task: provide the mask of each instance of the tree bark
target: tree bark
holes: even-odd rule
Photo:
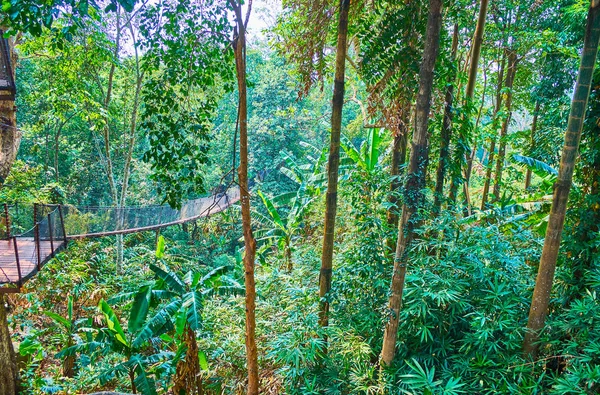
[[[530,308],[527,330],[524,341],[524,354],[533,358],[537,357],[539,336],[544,324],[549,304],[550,296],[565,217],[569,193],[572,183],[572,178],[589,97],[600,37],[600,0],[592,0],[588,14],[584,44],[575,92],[572,100],[570,112],[561,159],[558,178],[554,186],[553,200],[535,287]]]
[[[8,324],[6,307],[6,296],[0,293],[0,394],[7,395],[17,395],[17,371],[15,357]]]
[[[492,174],[492,169],[495,156],[496,140],[495,135],[491,139],[488,151],[488,162],[486,168],[486,175],[482,195],[481,210],[485,210],[487,203]],[[502,92],[504,80],[504,74],[506,63],[506,51],[503,51],[502,59],[498,75],[498,83],[496,91],[496,104],[494,110],[493,119],[495,120],[502,106],[503,99]]]
[[[474,129],[477,130],[480,123],[484,105],[485,105],[485,101],[487,89],[487,75],[485,69],[483,73],[484,82],[481,100]],[[476,155],[477,147],[473,147],[470,154],[467,164],[465,179],[465,184],[468,186],[470,183],[470,178],[472,173],[473,161]]]
[[[4,183],[10,172],[13,163],[16,157],[20,144],[22,133],[16,127],[16,113],[14,101],[8,100],[0,100],[0,177],[0,183]]]
[[[398,130],[393,140],[392,157],[390,171],[390,176],[392,180],[390,184],[390,194],[387,201],[394,205],[387,210],[387,222],[391,229],[397,229],[399,218],[398,214],[399,210],[397,206],[398,202],[396,195],[401,186],[398,176],[400,175],[400,168],[405,164],[406,158],[408,135],[408,129],[406,125],[408,121],[407,116],[404,116],[404,121],[399,123]],[[386,240],[386,243],[388,251],[392,256],[394,254],[396,245],[396,238],[391,237]],[[410,113],[409,109],[407,112]]]
[[[436,173],[436,184],[434,194],[434,205],[433,209],[436,216],[439,215],[443,199],[444,181],[449,163],[449,149],[452,132],[453,109],[454,91],[454,86],[456,79],[456,69],[454,68],[447,85],[445,95],[445,103],[442,130],[441,131],[440,154],[439,161]],[[458,45],[458,24],[455,23],[454,27],[451,54],[452,67],[455,67],[456,57]]]
[[[469,64],[469,76],[466,88],[465,97],[465,102],[467,110],[471,108],[477,78],[478,66],[480,58],[488,6],[488,0],[481,0],[477,24],[473,39]],[[468,148],[468,136],[460,135],[456,151],[456,164],[452,179],[449,196],[451,202],[456,203],[458,192],[458,188],[462,182],[462,162],[469,159],[465,157],[470,151]],[[470,117],[469,112],[464,117]],[[465,122],[469,121],[467,118]]]
[[[14,100],[8,99],[0,100],[0,185],[3,185],[10,172],[12,165],[15,160],[19,149],[22,136],[21,130],[17,129],[16,120],[16,109]],[[10,58],[12,65],[13,81],[15,74],[15,68],[17,56],[14,50],[14,43],[12,39],[8,39]],[[2,30],[5,31],[4,27]]]
[[[16,109],[14,100],[0,100],[0,188],[4,183],[9,174],[17,154],[19,148],[22,135],[20,131],[16,128]],[[18,372],[8,322],[8,313],[5,306],[7,306],[7,300],[5,294],[0,294],[0,394],[12,395],[16,395],[18,390]],[[15,65],[16,60],[16,55],[13,49],[13,42],[9,39],[10,62]],[[14,78],[14,67],[12,69]]]
[[[246,72],[246,26],[242,14],[241,3],[232,2],[236,18],[237,36],[234,41],[236,70],[239,100],[238,106],[239,122],[239,152],[240,164],[238,170],[238,174],[240,189],[240,197],[242,212],[242,223],[245,251],[243,260],[245,276],[245,285],[246,293],[245,297],[246,323],[246,354],[248,374],[248,382],[247,395],[258,395],[259,391],[258,361],[256,339],[256,319],[255,315],[256,303],[256,292],[254,272],[255,266],[256,242],[253,235],[251,219],[250,196],[248,182],[248,118]]]
[[[426,40],[419,75],[419,87],[416,105],[415,123],[412,144],[409,166],[407,176],[401,220],[399,225],[398,236],[391,287],[391,295],[389,299],[389,308],[390,315],[385,328],[381,358],[381,364],[388,367],[394,359],[401,304],[407,265],[407,249],[414,236],[414,233],[420,222],[419,218],[415,214],[424,203],[424,196],[422,191],[424,187],[428,162],[428,121],[431,104],[431,98],[433,82],[433,72],[439,49],[439,40],[442,21],[442,0],[430,0],[426,34]]]
[[[535,106],[533,119],[532,124],[530,140],[530,149],[533,149],[535,142],[535,134],[537,127],[538,118],[540,109],[540,102],[538,101]],[[525,181],[525,190],[528,190],[531,184],[532,172],[529,167],[526,172]]]
[[[328,165],[328,183],[326,197],[326,208],[324,224],[324,235],[322,249],[321,266],[319,278],[319,296],[320,300],[319,323],[321,327],[327,327],[329,320],[329,292],[331,288],[332,267],[335,223],[337,207],[337,194],[341,127],[344,98],[345,78],[345,62],[347,50],[348,17],[350,5],[350,0],[340,0],[340,10],[339,14],[334,89],[332,103],[331,132]]]
[[[200,366],[199,361],[199,350],[196,338],[196,333],[187,325],[184,331],[183,340],[187,348],[185,358],[177,363],[175,375],[173,379],[173,385],[172,390],[174,394],[184,393],[187,395],[203,395],[204,393]]]
[[[499,148],[496,166],[495,180],[493,190],[494,200],[500,199],[500,193],[506,150],[506,139],[508,132],[508,128],[511,120],[512,112],[512,108],[513,86],[517,68],[518,60],[515,49],[510,49],[508,56],[508,67],[507,74],[504,86],[507,90],[505,103],[506,115],[503,121],[499,142]]]

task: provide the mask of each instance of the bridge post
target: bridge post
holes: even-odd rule
[[[52,221],[51,214],[49,214],[47,215],[48,225],[48,229],[50,242],[51,250],[50,256],[53,257],[54,255],[54,247],[53,238]]]
[[[4,205],[4,212],[6,228],[6,235],[7,239],[10,239],[11,237],[10,220],[8,208],[8,204],[6,202]]]
[[[36,248],[37,254],[37,265],[38,271],[41,270],[41,261],[40,240],[38,218],[38,204],[34,203],[33,213],[34,219],[34,240]]]
[[[22,284],[22,276],[20,264],[19,253],[18,254],[17,238],[13,236],[13,242],[15,254],[18,276],[18,287],[21,288]]]
[[[67,236],[64,220],[63,210],[62,209],[62,205],[59,205],[58,207],[61,224],[62,229],[63,233],[64,243],[66,248],[66,246],[68,241]]]

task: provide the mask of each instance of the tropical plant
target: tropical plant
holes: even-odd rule
[[[348,138],[344,136],[341,146],[346,154],[354,163],[359,169],[368,173],[372,173],[380,163],[381,157],[381,149],[383,141],[383,130],[378,130],[374,128],[367,129],[368,130],[366,139],[358,149],[350,142]]]
[[[244,295],[244,287],[232,278],[224,275],[233,268],[229,266],[221,266],[213,269],[203,276],[199,272],[189,271],[181,277],[166,268],[165,269],[151,263],[150,268],[158,279],[152,286],[152,292],[158,299],[167,299],[169,308],[175,331],[174,336],[163,335],[163,339],[174,343],[176,347],[176,352],[172,362],[176,367],[173,390],[177,394],[183,393],[191,395],[203,394],[203,387],[201,370],[208,370],[208,365],[206,354],[197,347],[196,332],[201,329],[202,316],[201,316],[204,299],[217,294],[227,294]],[[164,238],[160,236],[156,253],[157,260],[164,256]]]
[[[98,309],[102,313],[104,326],[98,329],[95,336],[86,336],[87,341],[62,350],[58,355],[62,357],[72,356],[78,353],[85,353],[93,357],[113,352],[120,356],[121,361],[106,369],[99,375],[100,382],[105,383],[115,377],[128,376],[133,394],[138,390],[145,394],[156,394],[156,388],[155,379],[151,377],[151,368],[153,364],[168,358],[170,353],[156,350],[155,346],[160,340],[160,336],[170,331],[174,328],[171,317],[180,306],[181,302],[177,300],[150,314],[151,306],[157,302],[152,297],[152,288],[146,284],[135,293],[131,308],[126,331],[122,327],[119,318],[104,298],[98,303]],[[91,327],[84,332],[95,331]]]
[[[73,312],[73,296],[69,294],[67,301],[67,313],[66,318],[60,315],[51,311],[44,311],[44,314],[53,320],[57,327],[61,329],[60,334],[60,343],[66,345],[67,348],[73,346],[74,342],[74,337],[78,329]],[[75,360],[74,355],[66,355],[63,361],[62,368],[62,375],[65,377],[73,377],[74,372]]]
[[[264,243],[258,252],[261,253],[274,244],[278,246],[278,250],[282,252],[288,272],[292,270],[293,266],[292,260],[293,242],[299,231],[305,214],[309,206],[315,198],[305,196],[305,187],[302,183],[300,188],[290,202],[290,207],[287,211],[287,215],[283,219],[274,203],[275,201],[287,199],[287,195],[281,195],[270,200],[262,191],[257,191],[267,211],[268,217],[259,213],[254,214],[263,220],[262,221],[267,227],[256,231],[257,241]]]

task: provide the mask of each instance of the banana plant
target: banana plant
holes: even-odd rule
[[[159,342],[162,334],[172,331],[174,327],[171,318],[180,307],[181,301],[175,300],[151,314],[151,309],[156,303],[151,286],[145,284],[135,293],[127,323],[126,330],[121,324],[121,320],[104,298],[98,303],[98,310],[102,314],[104,326],[97,330],[95,336],[87,336],[87,341],[64,349],[58,355],[62,357],[84,353],[94,357],[107,354],[111,352],[121,356],[122,361],[107,369],[98,376],[102,385],[115,377],[129,376],[132,392],[152,395],[156,394],[155,380],[151,376],[150,371],[152,366],[168,358],[171,353],[165,352],[154,353],[151,345]],[[84,332],[91,333],[94,328],[87,328]]]
[[[542,161],[526,156],[518,154],[513,154],[512,158],[516,162],[522,164],[526,166],[535,174],[542,179],[541,190],[545,193],[550,193],[555,182],[557,181],[558,171],[551,166]]]
[[[278,201],[283,204],[295,197],[300,196],[306,196],[315,197],[320,195],[322,191],[326,188],[327,176],[325,169],[327,158],[327,150],[318,148],[306,142],[299,143],[308,151],[306,155],[307,163],[303,164],[299,164],[295,158],[289,154],[285,154],[285,165],[280,168],[281,173],[294,182],[298,184],[299,190],[280,195]]]
[[[368,129],[367,137],[358,150],[345,135],[341,144],[342,148],[350,160],[360,169],[368,173],[374,172],[378,165],[380,160],[381,152],[383,129],[379,130],[375,129]]]
[[[217,294],[226,294],[245,295],[244,289],[236,280],[224,275],[233,268],[229,266],[218,267],[203,276],[199,272],[190,271],[181,277],[165,268],[152,264],[150,268],[158,279],[153,286],[153,292],[157,297],[162,299],[178,301],[178,308],[171,311],[171,317],[175,326],[174,336],[166,334],[161,337],[164,341],[175,344],[177,350],[172,362],[175,366],[175,376],[173,390],[174,394],[183,393],[190,395],[198,395],[203,393],[201,370],[208,370],[208,364],[206,354],[197,347],[196,333],[201,327],[201,316],[204,299]],[[156,255],[162,257],[162,252]]]
[[[55,327],[59,332],[59,342],[66,345],[67,348],[74,345],[74,337],[77,331],[77,327],[73,311],[73,296],[69,294],[67,301],[67,313],[66,318],[60,315],[51,311],[44,311],[43,313],[55,322]],[[65,377],[73,377],[74,374],[75,358],[72,354],[64,358],[62,364],[62,375]]]
[[[272,200],[265,196],[263,192],[259,190],[258,193],[266,209],[268,216],[263,215],[257,212],[255,214],[265,226],[265,227],[256,231],[256,241],[264,243],[261,247],[258,252],[262,253],[273,245],[277,245],[279,251],[283,253],[284,260],[288,271],[293,270],[292,253],[294,240],[301,227],[304,215],[314,198],[306,195],[302,190],[305,187],[302,185],[290,202],[290,207],[285,218],[281,216],[274,203],[275,198]]]

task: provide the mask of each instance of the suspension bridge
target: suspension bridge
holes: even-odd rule
[[[0,220],[0,293],[18,293],[24,283],[35,275],[57,252],[67,247],[69,240],[118,235],[155,230],[192,221],[224,211],[240,199],[240,189],[236,187],[205,197],[187,201],[178,210],[166,205],[131,206],[125,207],[101,206],[76,207],[71,205],[41,204],[26,205],[12,204],[3,204],[4,212]]]

